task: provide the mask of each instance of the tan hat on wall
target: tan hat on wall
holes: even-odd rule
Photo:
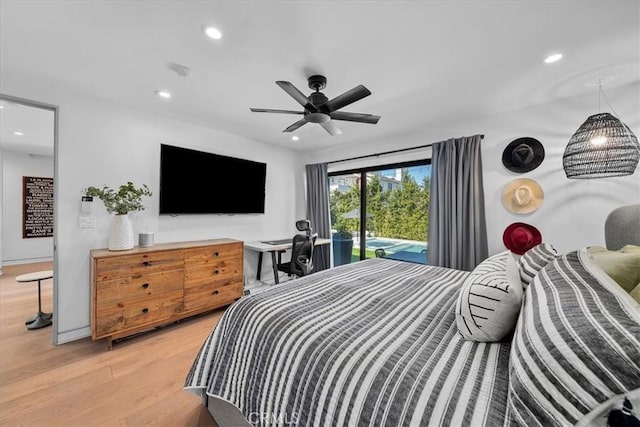
[[[526,214],[536,211],[542,204],[544,197],[543,191],[538,183],[531,179],[525,178],[513,180],[506,185],[503,192],[502,201],[505,208],[514,213],[521,214]]]

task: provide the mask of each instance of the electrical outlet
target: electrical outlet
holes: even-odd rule
[[[96,217],[92,216],[80,216],[79,219],[79,228],[85,228],[83,229],[90,228],[95,228],[96,226]]]

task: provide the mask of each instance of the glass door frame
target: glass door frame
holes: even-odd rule
[[[365,238],[359,237],[359,250],[360,260],[366,259],[366,219],[367,207],[366,203],[367,189],[367,173],[383,170],[414,167],[415,166],[422,166],[431,165],[431,159],[416,160],[364,167],[336,171],[328,173],[328,177],[338,176],[352,174],[360,174],[360,202],[359,235]]]
[[[51,111],[54,115],[53,144],[54,142],[53,151],[54,152],[53,159],[53,222],[53,289],[52,308],[54,315],[52,321],[52,345],[58,345],[58,308],[59,304],[58,283],[58,253],[57,249],[58,245],[59,204],[58,189],[59,180],[58,173],[58,149],[59,127],[59,106],[19,97],[8,95],[0,92],[0,100],[2,100],[30,107]],[[2,172],[2,165],[0,165],[0,175]]]

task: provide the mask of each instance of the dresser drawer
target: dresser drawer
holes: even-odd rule
[[[153,252],[127,255],[102,258],[96,261],[95,278],[98,281],[108,280],[121,277],[128,277],[141,274],[144,275],[151,273],[182,268],[184,264],[184,250],[172,250],[174,251]]]
[[[137,273],[132,276],[100,281],[96,282],[96,303],[98,309],[111,304],[128,300],[150,297],[154,297],[167,292],[183,290],[184,274],[182,269],[176,270],[162,271],[154,273],[146,274]]]
[[[242,260],[238,259],[232,259],[230,260],[220,260],[206,264],[185,268],[184,273],[184,286],[186,289],[215,281],[229,280],[228,279],[243,282],[242,264]]]
[[[168,319],[175,315],[183,312],[183,291],[175,291],[173,292],[165,293],[160,296],[133,300],[123,301],[118,303],[106,304],[97,309],[96,328],[96,338],[100,338],[104,336],[120,332],[132,328],[141,326],[164,319]]]
[[[200,247],[187,249],[185,251],[185,266],[188,267],[195,265],[217,263],[224,261],[242,259],[244,250],[243,243],[239,242],[237,243],[233,243]]]
[[[185,288],[184,295],[184,308],[185,312],[208,307],[218,307],[232,302],[243,296],[243,285],[242,280],[232,279],[226,279],[207,283],[200,286]]]
[[[137,247],[128,251],[110,251],[106,249],[91,249],[91,333],[94,340],[106,338],[107,348],[111,349],[114,340],[186,318],[227,305],[243,295],[243,265],[244,245],[241,240],[221,239],[167,243],[160,243],[147,248]]]

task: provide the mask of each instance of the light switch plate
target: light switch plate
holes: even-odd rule
[[[85,228],[83,229],[90,228],[95,228],[96,226],[96,217],[92,216],[80,216],[79,219],[79,228]]]

